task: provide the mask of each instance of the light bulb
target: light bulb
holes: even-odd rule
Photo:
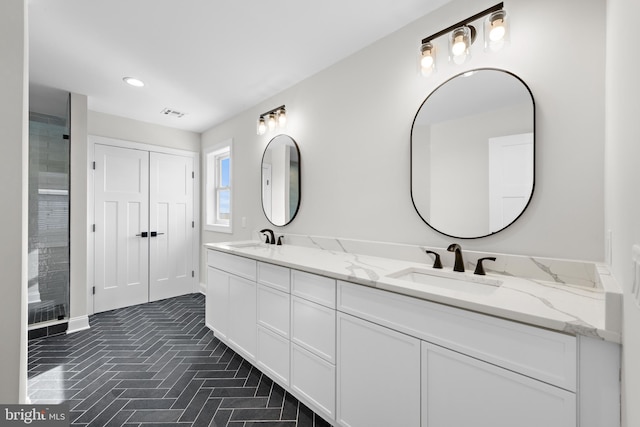
[[[458,57],[462,57],[469,53],[468,50],[471,45],[473,41],[474,35],[474,31],[473,27],[469,26],[463,26],[455,29],[452,31],[450,39],[450,53],[454,58]]]
[[[492,42],[495,42],[500,40],[504,38],[506,31],[506,30],[503,24],[504,22],[502,19],[494,21],[491,25],[492,27],[489,34],[489,37]]]
[[[276,125],[276,120],[275,115],[274,113],[270,113],[268,121],[268,127],[270,131],[273,131],[275,129]]]
[[[506,11],[503,9],[492,13],[485,21],[484,31],[485,35],[485,48],[491,51],[498,51],[508,42],[509,34],[509,22]]]
[[[434,71],[435,67],[435,60],[436,50],[434,45],[430,42],[426,42],[422,44],[420,51],[420,66],[421,74],[425,77],[429,75]]]
[[[281,109],[278,113],[278,126],[281,127],[285,127],[286,125],[287,118],[285,109]]]
[[[431,68],[433,66],[434,62],[433,57],[430,55],[426,55],[422,57],[421,63],[421,67],[425,69]]]
[[[258,119],[257,130],[257,134],[259,135],[263,135],[266,131],[266,124],[263,116]]]
[[[455,56],[459,56],[463,54],[466,51],[467,47],[466,43],[463,36],[458,36],[460,37],[456,37],[451,49],[453,55]]]

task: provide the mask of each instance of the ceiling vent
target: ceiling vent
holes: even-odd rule
[[[161,113],[165,115],[174,117],[179,118],[183,117],[186,114],[172,109],[166,108],[164,109],[163,109]]]

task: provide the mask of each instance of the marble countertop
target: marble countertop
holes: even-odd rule
[[[585,335],[617,343],[622,342],[618,322],[609,320],[620,315],[616,287],[606,283],[612,280],[601,266],[597,269],[605,286],[593,287],[518,277],[488,272],[486,276],[473,275],[473,271],[454,272],[447,266],[443,269],[432,269],[431,264],[294,245],[269,245],[254,241],[204,244],[205,248],[220,251],[286,267],[410,296],[574,335]],[[403,275],[414,271],[446,278],[474,282],[470,283],[450,282],[453,286],[442,284],[433,285],[402,279]],[[493,284],[476,283],[486,279]]]

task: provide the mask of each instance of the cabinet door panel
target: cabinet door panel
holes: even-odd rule
[[[257,326],[257,366],[265,371],[270,377],[284,386],[289,386],[290,357],[289,340],[261,326]]]
[[[229,330],[228,339],[231,344],[239,350],[242,355],[252,361],[255,361],[257,335],[256,326],[256,283],[251,281],[234,276],[230,276],[229,281]]]
[[[422,357],[422,375],[423,379],[422,398],[422,427],[479,426],[502,427],[576,427],[576,405],[575,394],[564,390],[441,347],[423,342]]]
[[[326,360],[331,363],[335,364],[335,337],[336,311],[321,305],[296,297],[292,297],[291,306],[291,340],[296,343]]]
[[[259,283],[258,288],[258,307],[257,316],[258,324],[267,327],[280,334],[284,337],[289,338],[289,327],[290,321],[289,317],[290,305],[290,295]]]
[[[318,412],[332,420],[335,416],[335,365],[329,363],[292,342],[291,347],[291,387],[293,391],[315,411]]]
[[[207,289],[205,315],[206,325],[214,331],[215,335],[226,340],[228,333],[229,299],[229,275],[219,270],[209,267],[207,268]]]
[[[339,425],[347,427],[387,427],[391,426],[416,427],[420,425],[420,341],[414,338],[380,326],[342,313],[338,313],[337,400],[337,418]]]

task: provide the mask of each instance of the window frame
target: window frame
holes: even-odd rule
[[[225,233],[233,233],[233,211],[233,141],[229,139],[204,150],[205,185],[204,187],[205,213],[204,230]],[[229,219],[221,218],[219,198],[220,191],[229,191]],[[227,186],[222,186],[221,179],[222,170],[221,161],[227,158],[229,159],[229,181]]]

